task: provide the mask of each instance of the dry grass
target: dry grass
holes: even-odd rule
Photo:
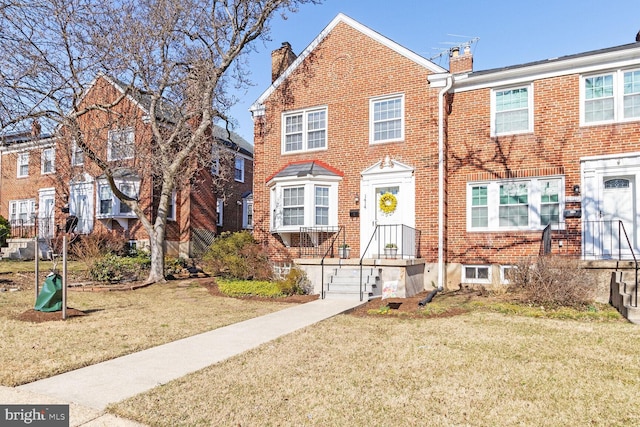
[[[415,426],[554,426],[577,425],[612,426],[640,425],[640,406],[636,403],[640,386],[640,328],[623,322],[583,322],[523,317],[484,312],[476,312],[454,317],[426,319],[338,316],[113,406],[111,412],[155,426],[344,426]]]
[[[15,319],[18,315],[34,307],[34,291],[32,287],[15,292],[0,292],[0,338],[3,349],[0,353],[0,385],[14,386],[113,358],[282,309],[289,304],[273,302],[262,302],[216,297],[193,281],[187,280],[152,286],[134,291],[112,292],[68,292],[68,306],[89,313],[85,316],[71,317],[65,321],[30,323]]]

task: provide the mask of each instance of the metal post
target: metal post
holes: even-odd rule
[[[63,238],[63,262],[62,285],[62,318],[64,321],[67,317],[67,238],[66,234]]]
[[[37,299],[39,295],[39,266],[38,245],[38,237],[35,237],[35,268],[35,297],[37,301]]]

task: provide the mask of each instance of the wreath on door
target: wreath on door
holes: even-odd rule
[[[397,204],[397,198],[391,193],[387,192],[387,193],[381,195],[379,202],[379,207],[382,212],[386,214],[391,214],[396,210]]]

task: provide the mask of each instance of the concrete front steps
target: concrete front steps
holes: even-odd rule
[[[0,248],[0,259],[25,260],[31,260],[35,259],[36,249],[36,243],[34,238],[11,238],[7,240],[7,247]],[[44,239],[38,239],[38,250],[40,259],[51,259],[51,251],[49,246]]]
[[[360,300],[360,290],[361,270],[360,266],[338,266],[333,267],[328,282],[325,286],[325,299],[341,299]],[[374,298],[381,297],[381,268],[374,266],[362,266],[362,273],[363,301],[367,301]]]
[[[636,292],[635,273],[627,272],[627,281],[623,280],[623,271],[617,271],[611,273],[610,296],[610,304],[614,307],[626,318],[631,322],[635,324],[640,324],[640,308],[637,303],[636,298]],[[633,303],[636,303],[634,307]]]

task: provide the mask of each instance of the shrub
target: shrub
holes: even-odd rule
[[[6,241],[10,234],[11,230],[10,222],[5,218],[1,216],[0,217],[0,246],[4,246],[6,245]]]
[[[251,234],[245,231],[233,233],[223,233],[217,237],[203,256],[203,263],[207,270],[216,275],[241,279],[270,280],[273,275],[273,271],[266,254],[263,248],[256,242]]]
[[[283,295],[293,295],[295,294],[300,295],[312,293],[313,289],[311,282],[308,279],[304,271],[298,268],[292,268],[284,279],[276,282],[280,290]]]
[[[246,280],[218,280],[218,289],[226,295],[235,297],[252,295],[268,297],[279,297],[283,295],[277,282],[268,281]]]
[[[109,282],[132,281],[139,280],[142,274],[146,274],[150,266],[150,258],[144,255],[135,257],[125,257],[113,254],[108,254],[95,261],[89,271],[90,276],[94,280],[102,282]]]
[[[586,269],[580,267],[578,261],[561,257],[548,255],[537,257],[537,259],[525,259],[514,268],[509,271],[509,278],[514,289],[522,291],[525,297],[530,303],[548,306],[563,306],[574,307],[583,306],[593,301],[597,284],[595,276],[590,274]]]
[[[70,245],[69,252],[75,258],[83,262],[90,268],[96,260],[108,254],[113,254],[119,256],[123,256],[127,254],[128,250],[128,243],[123,236],[118,234],[106,233],[93,233],[91,234],[78,236]]]

